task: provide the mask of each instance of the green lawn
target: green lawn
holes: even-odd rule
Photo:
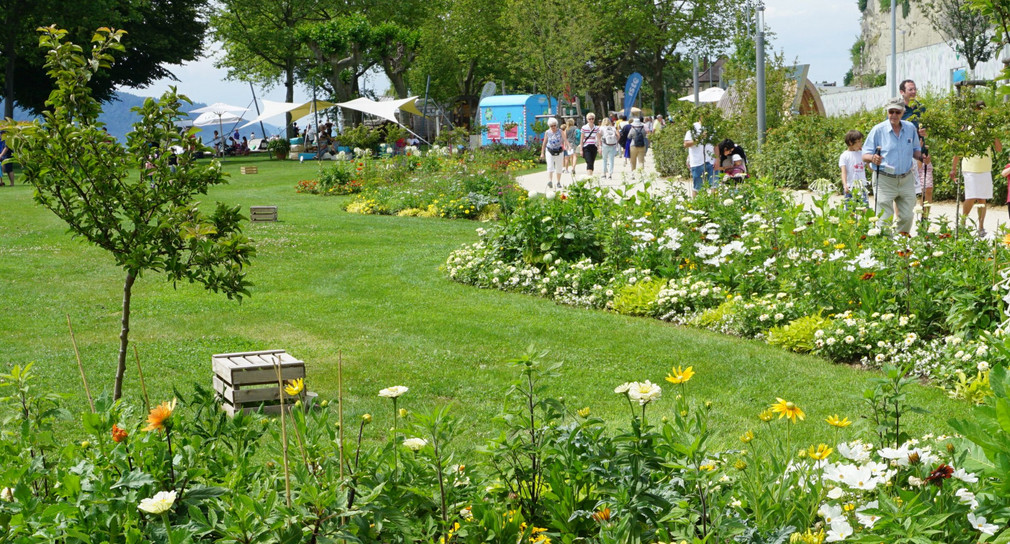
[[[326,398],[336,398],[338,353],[343,353],[347,418],[370,412],[377,415],[376,434],[388,424],[390,403],[375,396],[379,389],[396,384],[411,388],[399,406],[419,411],[448,401],[465,423],[467,445],[496,432],[492,421],[516,372],[503,362],[522,353],[530,343],[550,350],[551,357],[564,363],[561,377],[550,389],[574,409],[589,405],[595,414],[615,423],[626,420],[627,404],[611,391],[623,381],[648,379],[664,384],[664,395],[673,396],[675,388],[662,380],[672,365],[693,365],[698,375],[689,383],[691,397],[713,401],[712,418],[722,444],[733,444],[738,434],[759,424],[755,415],[780,396],[795,402],[807,412],[807,422],[796,427],[796,435],[811,441],[832,436],[822,419],[835,412],[858,421],[849,431],[869,437],[861,395],[871,373],[809,357],[793,355],[764,344],[644,319],[560,306],[541,298],[470,288],[447,280],[439,268],[451,250],[476,239],[474,222],[346,214],[341,208],[346,199],[295,194],[293,185],[316,174],[316,164],[251,158],[227,160],[225,170],[233,174],[229,185],[214,190],[208,199],[242,205],[278,205],[280,222],[250,225],[247,230],[259,249],[250,272],[254,295],[240,304],[190,284],[174,287],[157,274],[143,275],[134,286],[132,340],[139,349],[153,401],[170,397],[173,386],[187,394],[193,381],[210,386],[210,357],[213,353],[282,348],[307,362],[307,388]],[[63,224],[50,212],[33,203],[29,186],[0,187],[0,366],[35,361],[38,373],[56,391],[67,395],[75,411],[86,406],[66,323],[69,314],[93,390],[110,390],[117,353],[123,274],[103,251],[69,237]],[[948,431],[945,420],[968,409],[963,402],[950,400],[938,389],[915,386],[911,400],[932,413],[906,419],[916,433]],[[131,359],[124,394],[136,401],[141,391]],[[673,403],[663,398],[649,413],[661,416]],[[258,164],[258,175],[239,175],[238,165]]]

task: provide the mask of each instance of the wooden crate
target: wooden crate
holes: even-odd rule
[[[243,174],[258,174],[258,166],[241,166],[240,169],[240,173]]]
[[[277,206],[250,206],[250,220],[253,222],[272,222],[278,221]]]
[[[276,365],[280,365],[282,378],[285,382],[305,377],[305,369],[304,362],[293,357],[284,350],[267,350],[254,352],[230,353],[212,355],[213,386],[225,410],[232,416],[240,409],[248,412],[257,410],[262,406],[266,413],[280,413],[280,391],[278,386]],[[285,406],[298,399],[285,394]]]

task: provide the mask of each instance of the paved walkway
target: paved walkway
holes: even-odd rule
[[[652,150],[646,156],[644,169],[633,173],[622,157],[616,159],[613,179],[601,179],[602,167],[602,159],[596,160],[595,183],[603,187],[618,188],[631,181],[637,190],[643,189],[642,179],[646,173],[653,179],[652,192],[661,192],[671,188],[683,190],[688,195],[691,186],[690,182],[678,178],[664,179],[656,173]],[[557,188],[548,188],[548,175],[545,167],[540,171],[517,178],[518,183],[531,193],[554,194]],[[992,200],[985,219],[985,229],[992,235],[997,232],[999,227],[1008,223],[1008,210],[1006,206]],[[955,205],[953,201],[933,202],[930,215],[934,217],[944,217],[953,227],[955,215]],[[562,184],[566,187],[576,180],[580,181],[588,179],[585,168],[585,162],[580,157],[574,177],[571,173],[562,175]],[[792,191],[795,199],[809,207],[813,206],[815,196],[810,190]],[[844,198],[840,195],[834,195],[831,199],[832,204],[839,204]],[[972,212],[971,221],[977,220],[977,212]]]

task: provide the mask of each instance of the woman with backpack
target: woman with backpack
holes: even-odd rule
[[[600,128],[595,123],[595,114],[589,112],[586,116],[587,123],[581,129],[581,139],[579,148],[584,159],[586,161],[587,175],[593,177],[594,166],[598,151],[599,133]]]
[[[614,168],[615,159],[619,149],[619,134],[609,118],[605,118],[603,121],[599,131],[599,139],[601,143],[601,147],[603,162],[603,178],[608,179],[612,179]]]
[[[556,176],[557,188],[562,189],[561,178],[564,158],[564,154],[568,147],[568,142],[563,131],[559,128],[559,124],[557,118],[552,117],[547,120],[549,128],[543,135],[541,151],[541,158],[546,160],[548,176],[547,188],[553,188],[551,178],[552,174]]]
[[[578,130],[575,126],[574,119],[568,118],[566,121],[565,135],[567,140],[568,146],[565,152],[565,168],[564,172],[566,173],[570,170],[574,177],[576,163],[577,165],[576,144],[579,139],[578,134]]]
[[[647,143],[646,128],[642,118],[638,116],[632,124],[628,135],[631,170],[633,172],[644,167],[644,163]]]

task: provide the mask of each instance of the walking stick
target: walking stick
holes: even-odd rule
[[[878,212],[879,182],[880,164],[875,164],[876,168],[874,170],[874,191],[873,189],[874,197],[874,214],[876,215]],[[880,156],[881,148],[880,146],[877,146],[875,150],[875,156]],[[878,223],[880,223],[880,219],[878,216]]]

